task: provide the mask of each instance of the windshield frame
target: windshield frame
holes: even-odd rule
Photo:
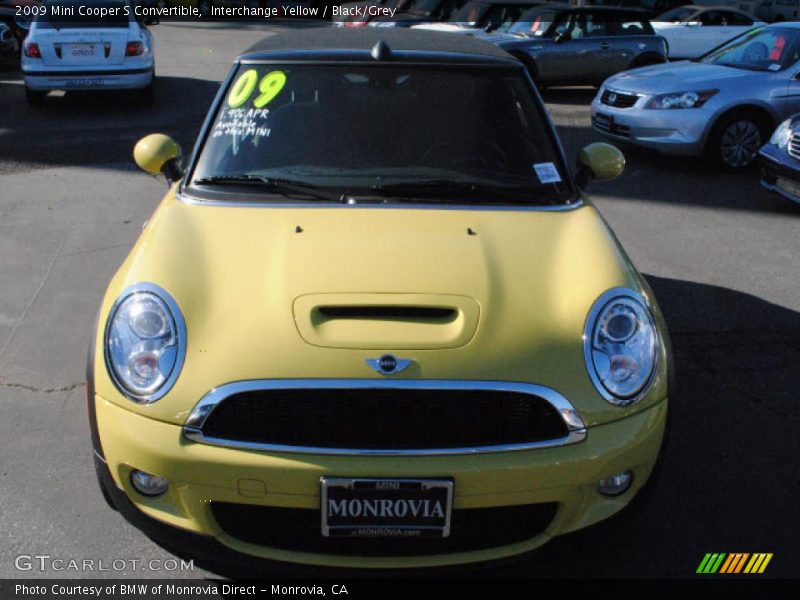
[[[776,74],[786,72],[792,67],[800,63],[800,60],[796,61],[776,70],[764,69],[748,69],[743,67],[713,62],[706,62],[707,58],[724,47],[729,45],[746,36],[751,35],[764,30],[773,28],[777,29],[781,26],[774,27],[774,22],[760,26],[751,28],[733,37],[713,48],[690,61],[700,64],[704,64],[731,68],[753,73]]]
[[[528,72],[522,65],[507,64],[479,61],[463,61],[398,59],[387,63],[380,63],[373,60],[340,60],[279,58],[271,59],[251,59],[244,58],[235,61],[212,102],[176,190],[176,198],[186,203],[207,206],[341,208],[410,208],[478,210],[567,210],[582,206],[583,199],[565,154],[561,141],[536,87]],[[346,204],[299,201],[292,201],[270,192],[238,186],[220,186],[212,192],[191,185],[199,160],[220,110],[242,65],[280,65],[331,66],[331,64],[339,66],[364,66],[388,68],[403,68],[450,67],[454,65],[471,70],[478,69],[506,70],[522,77],[529,91],[534,97],[535,107],[553,151],[553,158],[567,188],[562,201],[551,204],[539,203],[524,204],[482,203],[468,202],[458,203],[444,201],[440,204],[393,199],[384,204]],[[263,200],[267,195],[273,200]]]

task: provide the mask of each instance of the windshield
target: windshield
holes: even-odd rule
[[[50,0],[44,3],[45,10],[36,17],[35,21],[39,29],[73,29],[96,28],[127,28],[129,24],[129,9],[124,1],[120,0]]]
[[[757,71],[780,71],[797,62],[800,57],[800,29],[786,28],[778,28],[770,26],[756,29],[748,32],[734,39],[727,44],[713,51],[700,59],[704,63],[712,64]]]
[[[508,29],[508,33],[517,34],[532,35],[536,37],[541,37],[548,31],[558,14],[550,10],[533,8],[522,14],[518,20]]]
[[[573,190],[544,113],[522,72],[515,68],[412,65],[352,66],[330,64],[326,66],[296,65],[240,65],[211,125],[194,170],[191,186],[223,185],[244,193],[267,193],[266,183],[309,193],[313,185],[316,198],[375,197],[391,196],[393,201],[440,194],[443,199],[506,203],[557,204],[572,199]],[[392,192],[403,189],[403,198]]]
[[[697,12],[696,8],[688,7],[678,7],[664,13],[653,19],[654,22],[680,22]]]
[[[484,4],[469,2],[460,9],[454,12],[449,21],[450,22],[474,27],[479,25],[490,6],[486,4]]]

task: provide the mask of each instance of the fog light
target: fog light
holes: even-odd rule
[[[162,494],[168,489],[168,482],[165,478],[147,473],[139,470],[134,470],[131,474],[131,482],[134,488],[143,495],[150,496],[157,496]]]
[[[606,496],[617,496],[623,493],[629,489],[633,480],[633,475],[631,471],[624,471],[599,481],[597,487],[598,492]]]

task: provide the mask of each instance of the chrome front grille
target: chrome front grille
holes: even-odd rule
[[[800,134],[796,133],[793,133],[788,144],[787,149],[788,154],[794,158],[800,160]]]
[[[533,384],[513,382],[461,380],[421,380],[308,379],[304,380],[263,380],[236,382],[215,388],[198,403],[185,423],[183,435],[194,441],[213,445],[276,452],[296,452],[317,454],[416,455],[467,454],[552,447],[579,442],[587,436],[585,425],[569,402],[554,390]]]
[[[618,91],[610,89],[605,89],[601,97],[601,103],[605,105],[617,108],[630,108],[634,106],[640,96],[632,93]]]

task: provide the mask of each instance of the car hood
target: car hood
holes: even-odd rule
[[[716,65],[696,63],[688,60],[633,69],[616,75],[606,80],[606,85],[619,90],[649,94],[653,94],[725,87],[742,85],[746,81],[752,82],[754,77],[760,77],[762,73]]]
[[[572,401],[588,424],[620,418],[631,412],[608,405],[593,388],[584,364],[582,336],[587,313],[600,294],[619,285],[641,290],[640,279],[593,205],[564,211],[448,210],[375,208],[280,208],[204,206],[182,202],[170,195],[160,206],[109,287],[101,313],[101,329],[114,302],[128,286],[142,282],[156,283],[173,295],[185,318],[188,342],[184,367],[173,389],[162,400],[142,407],[127,400],[113,387],[100,357],[96,362],[98,395],[127,408],[167,422],[182,423],[198,400],[216,386],[238,380],[300,378],[383,378],[364,362],[390,352],[413,363],[394,378],[466,379],[534,382],[555,389]],[[361,310],[376,306],[408,306],[413,314],[397,320]],[[456,315],[442,319],[413,316],[419,308],[451,307]],[[346,306],[351,313],[340,318],[320,309]],[[102,338],[98,336],[96,356],[103,357]],[[650,402],[641,402],[632,411],[643,409]]]

